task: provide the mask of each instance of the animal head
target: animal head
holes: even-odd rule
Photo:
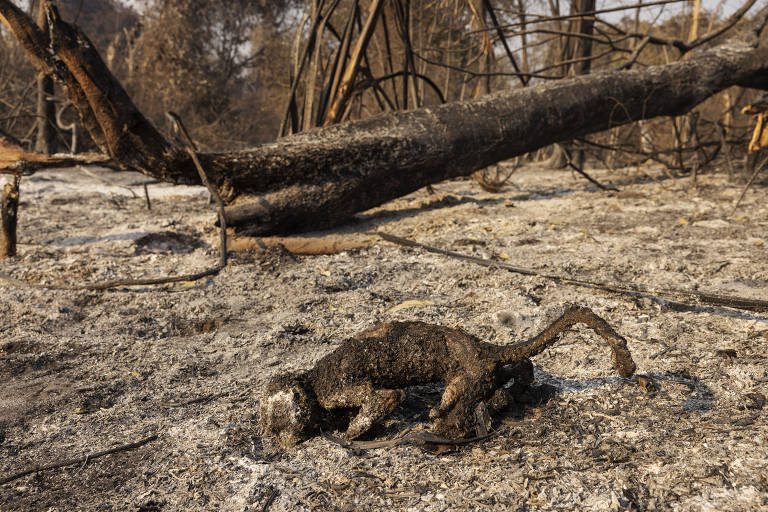
[[[260,409],[260,421],[263,435],[274,439],[277,444],[283,448],[288,448],[307,439],[317,432],[320,409],[313,392],[303,376],[295,374],[284,374],[276,377],[270,382],[262,399]]]

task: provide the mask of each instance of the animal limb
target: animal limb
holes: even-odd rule
[[[635,372],[636,366],[627,347],[627,341],[620,335],[604,320],[587,307],[577,306],[569,306],[563,313],[539,334],[526,342],[504,347],[500,347],[501,357],[508,364],[535,356],[556,342],[559,335],[565,332],[573,326],[580,323],[587,325],[607,342],[612,351],[612,358],[614,366],[622,377],[629,377]]]

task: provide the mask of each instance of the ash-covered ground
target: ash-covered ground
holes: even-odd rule
[[[590,170],[596,179],[619,186],[620,192],[602,192],[577,175],[530,166],[519,170],[502,193],[483,192],[473,180],[437,184],[435,196],[423,190],[362,215],[336,233],[367,246],[334,255],[292,257],[280,251],[234,253],[225,271],[199,282],[99,291],[57,291],[0,284],[0,478],[33,466],[49,464],[157,435],[157,439],[139,448],[58,469],[39,472],[0,486],[0,510],[172,510],[765,510],[768,506],[768,423],[764,406],[768,383],[768,314],[680,304],[643,297],[623,296],[473,264],[385,242],[369,232],[380,230],[446,249],[552,273],[607,282],[696,290],[768,300],[768,210],[764,186],[753,188],[733,216],[730,209],[742,186],[722,173],[700,175],[694,189],[689,178],[670,180],[659,169]],[[307,368],[346,338],[378,322],[409,319],[460,327],[489,342],[504,344],[532,337],[553,312],[568,302],[590,306],[627,338],[639,372],[655,379],[659,389],[654,394],[613,372],[607,346],[588,329],[576,329],[535,359],[537,381],[528,405],[497,417],[495,438],[452,449],[427,449],[411,445],[354,451],[319,436],[283,453],[259,435],[258,406],[265,383],[278,372]],[[147,211],[139,176],[102,170],[41,172],[22,181],[18,258],[0,261],[0,274],[38,284],[76,283],[188,273],[214,266],[218,256],[215,214],[202,189],[151,185],[152,209]],[[390,439],[409,429],[429,429],[427,405],[439,397],[439,388],[410,389],[408,400],[368,438]]]

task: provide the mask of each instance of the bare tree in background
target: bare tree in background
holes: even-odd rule
[[[559,0],[535,3],[529,0],[393,0],[284,0],[273,2],[205,2],[189,0],[145,1],[141,16],[113,0],[60,0],[62,18],[86,29],[112,71],[150,121],[163,128],[165,110],[173,109],[185,118],[195,139],[206,149],[244,148],[291,133],[344,120],[359,119],[381,112],[429,106],[593,70],[670,63],[689,48],[717,42],[706,37],[731,23],[704,9],[693,11],[690,16],[666,16],[663,22],[652,20],[651,10],[676,7],[680,0],[658,0],[614,6],[595,11],[591,1],[575,0],[561,7]],[[678,145],[671,119],[642,123],[568,144],[578,153],[600,158],[613,166],[654,158],[675,172],[686,172],[694,161],[705,165],[720,146],[738,150],[748,137],[739,111],[749,100],[728,92],[702,106],[694,128],[677,127],[682,142]],[[7,102],[22,105],[15,121],[6,121],[5,130],[25,142],[31,107],[18,89],[2,93]]]
[[[174,110],[187,121],[193,137],[205,147],[226,148],[243,147],[274,138],[278,122],[275,118],[276,90],[284,91],[288,73],[287,63],[290,34],[284,31],[292,1],[256,2],[249,0],[234,0],[227,2],[212,2],[205,0],[161,0],[146,3],[140,28],[123,40],[126,46],[130,43],[131,65],[123,69],[127,89],[149,119],[162,127],[166,110]],[[118,54],[114,64],[120,67]]]
[[[54,93],[54,81],[52,77],[39,71],[37,78],[36,135],[34,151],[48,155],[56,152],[57,146],[55,127],[56,123],[56,113],[53,99]],[[38,0],[32,0],[30,4],[30,12],[35,15],[37,23],[43,31],[47,31],[47,23],[45,15],[44,3]]]
[[[359,118],[379,112],[419,107],[455,99],[468,99],[487,92],[601,70],[639,68],[672,62],[698,48],[722,41],[724,36],[756,2],[748,1],[728,19],[718,20],[717,15],[695,8],[690,16],[666,16],[659,22],[663,10],[679,4],[681,0],[656,0],[597,9],[594,0],[572,0],[569,13],[562,14],[559,0],[548,1],[549,13],[532,14],[531,4],[520,0],[464,0],[368,2],[316,1],[308,8],[294,40],[290,94],[283,115],[281,136],[337,121]],[[743,103],[715,99],[696,109],[695,122],[681,129],[674,119],[637,123],[627,128],[569,143],[576,152],[576,165],[581,168],[586,154],[593,155],[612,166],[653,159],[672,171],[683,173],[711,162],[722,147],[733,148],[746,141],[746,128],[732,123]],[[556,151],[555,160],[566,163],[565,152]],[[655,19],[649,16],[653,9],[660,10]],[[334,104],[330,117],[325,110]]]

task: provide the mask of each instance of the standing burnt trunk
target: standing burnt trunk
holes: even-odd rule
[[[55,126],[56,120],[55,104],[52,100],[54,93],[54,81],[52,77],[40,71],[37,77],[37,104],[36,137],[34,149],[36,152],[48,155],[56,153],[57,149]],[[37,22],[43,32],[47,32],[47,24],[45,8],[45,3],[41,0],[32,3],[32,7],[37,19]]]
[[[19,199],[19,177],[14,177],[13,181],[4,185],[0,199],[0,258],[8,258],[16,255],[17,237],[16,239],[17,218]]]
[[[592,61],[591,57],[594,27],[594,13],[596,6],[596,0],[571,0],[571,13],[584,15],[579,18],[572,19],[570,23],[570,32],[574,35],[569,38],[569,43],[566,47],[568,53],[563,60],[572,64],[565,66],[573,71],[573,75],[585,75],[590,73]],[[578,149],[575,154],[576,166],[581,169],[584,165],[585,153],[583,149]],[[566,161],[562,167],[567,166],[568,157]],[[563,148],[559,149],[563,153]]]

